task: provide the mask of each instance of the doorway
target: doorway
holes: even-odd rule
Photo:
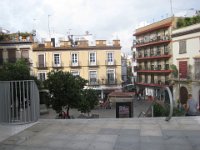
[[[185,104],[187,102],[188,96],[188,91],[186,87],[181,87],[180,90],[180,94],[179,92],[180,96],[180,100],[181,104]]]

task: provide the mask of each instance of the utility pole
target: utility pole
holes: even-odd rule
[[[171,13],[171,16],[175,15],[173,13],[172,0],[170,0]]]
[[[50,27],[50,21],[49,23],[50,19],[49,19],[51,15],[48,15],[48,26],[49,38],[51,38]]]

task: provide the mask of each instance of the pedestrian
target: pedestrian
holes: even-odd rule
[[[193,99],[191,94],[189,94],[188,97],[187,103],[182,106],[185,108],[186,114],[184,115],[189,116],[196,116],[197,114],[197,108],[198,106],[197,101],[196,101]]]

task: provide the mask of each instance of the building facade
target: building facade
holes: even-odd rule
[[[172,71],[170,68],[170,64],[172,64],[172,45],[171,34],[172,30],[176,25],[176,18],[171,17],[140,28],[136,29],[134,36],[136,37],[133,44],[133,48],[136,48],[136,53],[137,67],[135,67],[135,71],[137,72],[137,79],[136,84],[141,87],[143,87],[148,95],[152,95],[152,90],[148,89],[148,87],[151,87],[163,85],[169,85],[170,83],[169,81],[171,77],[171,73]]]
[[[127,56],[124,54],[122,54],[121,57],[121,64],[122,76],[122,80],[123,84],[126,84],[127,82]]]
[[[99,90],[102,99],[105,98],[108,93],[112,91],[121,87],[121,48],[119,40],[113,40],[113,45],[107,45],[105,40],[96,40],[96,46],[89,46],[87,40],[80,40],[76,41],[76,45],[72,45],[71,41],[60,41],[60,47],[54,47],[55,44],[52,43],[52,41],[47,41],[43,44],[39,44],[35,43],[33,47],[33,69],[34,75],[38,77],[38,79],[43,80],[47,79],[47,73],[53,70],[61,70],[65,71],[70,72],[74,75],[78,75],[87,80],[88,80],[88,85],[86,86],[94,89]]]
[[[174,82],[175,82],[174,87],[174,95],[175,99],[180,99],[180,103],[185,103],[187,100],[187,96],[189,93],[192,94],[194,99],[198,101],[199,105],[200,103],[200,24],[197,24],[182,28],[174,30],[173,30],[172,34],[173,40],[173,64],[177,67],[178,73],[177,77],[175,77]]]
[[[14,35],[8,35],[13,38],[11,38],[3,40],[0,41],[0,65],[1,65],[5,62],[14,63],[18,60],[16,59],[24,58],[30,65],[30,69],[33,69],[31,68],[32,60],[32,45],[33,41],[32,36],[29,36],[24,38],[20,36],[16,35],[12,34]]]

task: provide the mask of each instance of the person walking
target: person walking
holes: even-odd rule
[[[188,97],[187,104],[185,104],[183,105],[185,109],[186,113],[185,115],[188,116],[196,116],[197,114],[197,108],[198,106],[197,101],[196,101],[193,99],[191,94],[189,94]]]

